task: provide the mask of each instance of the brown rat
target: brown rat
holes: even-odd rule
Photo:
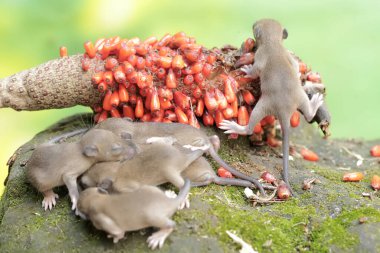
[[[287,38],[287,32],[277,21],[269,19],[263,19],[255,23],[253,27],[253,31],[256,42],[257,50],[255,54],[255,61],[253,65],[244,66],[242,69],[249,77],[254,79],[260,77],[262,94],[254,109],[252,110],[248,126],[240,126],[236,122],[224,120],[220,125],[220,128],[225,130],[227,134],[235,133],[243,135],[251,135],[254,127],[267,115],[274,115],[279,119],[282,131],[283,142],[282,146],[283,152],[283,179],[289,187],[288,170],[289,148],[289,132],[291,115],[297,110],[301,111],[309,123],[312,119],[323,102],[323,96],[317,93],[309,100],[301,85],[297,75],[298,65],[294,59],[282,44],[282,40]]]
[[[216,162],[237,177],[251,182],[264,194],[263,186],[256,180],[236,170],[226,163],[217,153],[216,149],[220,144],[219,138],[216,135],[209,137],[201,130],[185,124],[175,123],[168,124],[153,122],[132,122],[126,119],[114,118],[110,118],[98,124],[93,128],[106,129],[128,138],[132,138],[133,142],[140,147],[149,143],[161,142],[169,144],[176,143],[181,146],[194,151],[200,149],[205,152],[207,151]]]
[[[53,144],[43,144],[35,148],[26,166],[26,171],[27,177],[31,183],[39,192],[43,193],[44,197],[42,204],[45,210],[50,209],[55,205],[58,195],[53,192],[53,188],[58,186],[65,185],[67,186],[72,203],[72,209],[75,210],[79,194],[76,179],[94,164],[103,161],[118,161],[132,158],[136,153],[136,146],[129,140],[123,140],[118,136],[109,131],[100,129],[92,129],[83,135],[79,141],[71,143]]]
[[[154,143],[146,146],[142,151],[135,155],[133,159],[121,162],[120,164],[110,163],[99,163],[94,165],[86,174],[82,176],[81,182],[85,185],[92,185],[97,178],[102,177],[102,181],[98,181],[97,184],[104,189],[111,189],[116,192],[130,192],[135,190],[144,185],[150,185],[154,186],[169,182],[179,188],[183,188],[184,180],[181,174],[189,165],[203,154],[202,150],[192,151],[175,144],[171,145],[160,143]],[[118,166],[118,169],[110,168],[115,165]],[[109,168],[111,172],[109,173]]]
[[[234,178],[222,178],[216,175],[216,174],[209,163],[206,158],[201,156],[192,163],[180,173],[182,178],[187,178],[192,182],[192,186],[203,186],[208,185],[211,183],[215,183],[221,185],[231,185],[247,187],[251,188],[255,187],[250,181]],[[91,187],[101,187],[107,190],[112,190],[112,185],[115,181],[117,176],[129,176],[129,174],[122,175],[118,173],[119,169],[128,169],[127,166],[121,168],[122,163],[116,162],[106,162],[102,163],[98,163],[94,165],[87,171],[83,174],[80,180],[82,185],[86,188]],[[160,174],[155,179],[148,182],[152,185],[159,185],[158,182],[162,182],[162,175]],[[156,170],[156,166],[159,166],[160,162],[158,158],[158,163],[152,162],[157,165],[151,169],[152,170]],[[262,185],[266,189],[274,189],[274,187],[266,185]],[[144,179],[141,183],[145,183],[149,181]],[[176,171],[180,169],[171,167]],[[138,178],[134,177],[134,180],[139,180]],[[161,167],[157,169],[161,172]],[[119,188],[121,183],[119,182]],[[177,172],[175,172],[178,176]]]
[[[167,197],[163,191],[153,186],[145,185],[130,193],[112,194],[106,194],[97,188],[88,188],[81,193],[78,203],[78,209],[90,219],[95,227],[108,233],[108,237],[112,237],[115,244],[124,237],[125,232],[132,231],[149,227],[158,227],[160,230],[152,234],[147,240],[149,247],[153,249],[157,248],[161,248],[165,240],[173,230],[175,226],[175,222],[170,217],[175,213],[179,206],[185,199],[190,189],[190,182],[187,178],[183,187],[175,199]]]

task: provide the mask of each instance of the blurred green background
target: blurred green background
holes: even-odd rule
[[[248,37],[252,37],[251,26],[255,20],[266,17],[277,19],[287,28],[289,35],[285,45],[299,56],[316,71],[320,72],[328,91],[327,102],[333,118],[332,131],[332,138],[350,138],[371,139],[380,138],[380,84],[380,71],[376,69],[380,64],[380,16],[378,12],[380,8],[380,2],[375,0],[359,1],[351,0],[339,1],[303,0],[247,1],[199,0],[185,1],[121,0],[53,1],[1,0],[0,8],[0,78],[4,77],[58,57],[61,44],[67,46],[70,54],[83,52],[83,41],[117,35],[125,38],[137,36],[143,39],[151,35],[159,37],[168,32],[172,33],[183,31],[196,38],[197,42],[208,47],[230,44],[240,46],[241,42]],[[18,147],[30,139],[37,133],[58,120],[66,116],[89,110],[82,106],[68,109],[31,112],[17,112],[10,109],[0,109],[0,137],[1,141],[0,158],[0,195],[3,189],[2,183],[7,173],[6,161]]]

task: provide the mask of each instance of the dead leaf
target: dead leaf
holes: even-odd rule
[[[253,249],[251,245],[248,244],[235,234],[229,231],[226,231],[226,232],[234,241],[242,246],[241,250],[238,252],[243,253],[259,253]]]

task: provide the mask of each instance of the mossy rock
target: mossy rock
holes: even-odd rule
[[[379,160],[371,158],[368,151],[375,142],[369,142],[338,140],[324,140],[317,134],[317,130],[314,126],[305,125],[292,132],[291,140],[296,148],[304,145],[318,153],[321,160],[316,163],[308,162],[298,158],[290,162],[290,176],[292,185],[297,195],[289,200],[261,206],[254,206],[244,197],[243,188],[213,185],[191,189],[191,208],[177,212],[174,217],[177,227],[158,252],[238,252],[240,247],[229,238],[225,231],[230,229],[260,252],[380,252],[380,193],[374,193],[372,200],[362,196],[362,192],[372,192],[369,185],[372,174],[380,174]],[[0,203],[0,252],[145,252],[149,250],[145,241],[154,229],[149,229],[128,233],[126,239],[114,245],[105,233],[96,230],[90,222],[79,219],[70,209],[70,201],[64,186],[56,190],[60,197],[56,207],[51,211],[43,211],[41,207],[42,196],[26,181],[24,166],[33,151],[33,147],[58,134],[91,124],[90,115],[79,115],[61,121],[36,136],[17,151],[6,185],[6,189]],[[214,129],[206,128],[209,134],[217,133],[221,138],[223,144],[219,154],[232,165],[250,175],[257,177],[266,169],[280,178],[281,160],[278,155],[279,151],[268,147],[251,147],[247,139],[241,137],[237,140],[228,140],[223,133]],[[352,171],[363,171],[366,179],[357,183],[345,183],[341,181],[342,176],[350,167]],[[317,177],[321,182],[308,191],[301,190],[303,179]],[[363,155],[364,161],[360,167],[356,166],[357,159],[345,150]],[[361,224],[358,219],[366,217],[366,222]]]

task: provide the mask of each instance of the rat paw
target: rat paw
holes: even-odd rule
[[[181,210],[185,208],[190,208],[190,205],[189,194],[187,194],[185,200],[181,203],[180,204],[178,208],[178,210]]]
[[[242,126],[233,121],[224,120],[220,123],[219,127],[220,129],[225,130],[227,130],[223,133],[228,134],[234,134],[247,135],[247,126]]]
[[[78,198],[74,196],[71,196],[72,206],[71,210],[72,208],[72,210],[76,210],[77,206],[77,204]]]
[[[245,65],[239,69],[242,71],[246,74],[244,77],[249,78],[255,79],[254,78],[254,74],[253,76],[254,69],[253,64],[249,64],[251,65]]]
[[[323,95],[321,93],[317,93],[313,95],[310,101],[311,106],[313,111],[313,115],[315,115],[315,114],[318,109],[323,103],[324,102]]]
[[[87,220],[87,216],[83,213],[77,209],[75,211],[75,215],[76,215],[83,219],[83,220]]]
[[[162,229],[154,233],[147,239],[148,247],[152,249],[153,250],[157,248],[161,249],[166,239],[170,234],[172,231],[172,229]]]
[[[113,243],[118,243],[118,241],[124,238],[124,233],[122,232],[123,233],[113,234],[109,234],[108,233],[107,238],[113,238]]]
[[[177,195],[174,191],[170,190],[167,190],[164,192],[167,197],[170,198],[176,198],[177,196]]]
[[[44,198],[42,202],[42,206],[46,212],[47,209],[52,210],[52,209],[56,204],[56,199],[60,198],[59,197],[58,194],[53,193],[52,191],[46,194],[45,194]]]
[[[313,107],[319,107],[323,102],[323,95],[321,93],[317,93],[313,95],[310,101]]]

